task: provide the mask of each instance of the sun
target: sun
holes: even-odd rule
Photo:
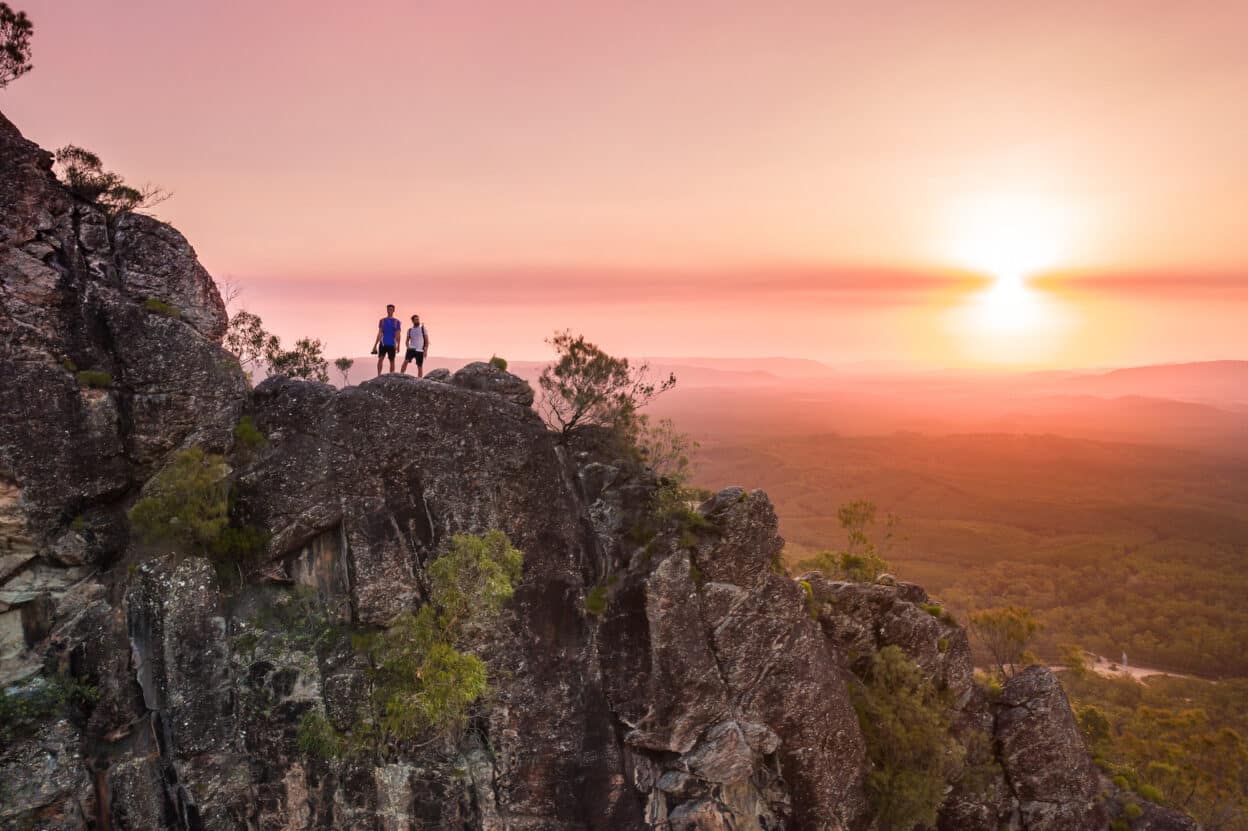
[[[961,200],[953,209],[951,242],[949,256],[960,267],[988,275],[1005,284],[1023,284],[1030,277],[1060,265],[1069,252],[1069,212],[1054,200],[1034,196],[994,195]]]
[[[991,278],[992,284],[970,296],[965,304],[953,310],[949,323],[971,358],[990,363],[1022,363],[1041,360],[1056,349],[1064,317],[1055,300],[1027,284],[1030,278],[1062,265],[1069,255],[1069,213],[1056,201],[1031,196],[997,195],[963,200],[951,211],[952,226],[946,257],[959,267]]]

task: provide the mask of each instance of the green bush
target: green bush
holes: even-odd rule
[[[1143,809],[1136,803],[1130,802],[1125,804],[1123,808],[1124,816],[1130,821],[1134,821],[1143,815]]]
[[[266,436],[256,425],[253,418],[249,415],[244,415],[235,426],[233,433],[236,447],[246,453],[251,453],[267,445],[268,441]]]
[[[937,641],[937,646],[939,654],[947,654],[950,644],[948,638],[944,637],[940,637]]]
[[[36,675],[0,691],[0,751],[8,747],[11,743],[36,731],[42,722],[59,714],[72,707],[86,707],[98,700],[98,691],[95,687],[72,678],[61,676],[52,677]]]
[[[498,369],[504,371],[508,370],[508,363],[506,359],[493,354],[488,363]]]
[[[465,729],[472,705],[489,692],[487,670],[481,659],[465,650],[471,640],[483,636],[493,626],[522,576],[523,556],[501,531],[493,530],[483,536],[457,535],[452,538],[449,550],[429,565],[430,601],[417,612],[403,612],[384,631],[356,638],[356,646],[366,653],[372,670],[373,692],[367,709],[353,728],[353,738],[383,755],[394,743],[430,736],[452,741]]]
[[[850,688],[873,768],[866,778],[866,789],[881,831],[904,831],[934,824],[948,784],[961,770],[967,750],[950,735],[949,703],[928,677],[897,646],[888,646],[875,655],[861,687]]]
[[[149,298],[144,301],[143,305],[146,310],[155,314],[175,319],[181,319],[182,315],[181,310],[177,307],[155,298]]]
[[[325,715],[320,710],[308,710],[301,719],[298,725],[296,738],[299,749],[307,755],[323,759],[337,758],[344,751],[344,741]]]
[[[96,370],[83,370],[76,373],[76,377],[81,386],[88,388],[97,389],[107,388],[112,384],[113,380],[112,376],[108,372]]]
[[[1112,737],[1111,723],[1102,710],[1092,705],[1076,708],[1076,718],[1077,724],[1087,746],[1091,750],[1096,750]]]
[[[164,468],[147,484],[145,496],[135,503],[129,514],[132,527],[144,542],[174,542],[185,546],[197,553],[206,554],[228,525],[228,468],[223,458],[194,447],[177,454],[172,463]]]
[[[1034,662],[1034,657],[1028,650],[1029,645],[1042,628],[1042,624],[1030,609],[1013,606],[982,610],[969,615],[969,631],[979,642],[990,657],[994,668],[1002,678],[1012,677],[1021,668]]]
[[[596,616],[601,616],[606,610],[608,603],[608,587],[604,584],[599,584],[592,589],[586,596],[585,601],[585,609],[587,613]]]
[[[813,619],[818,619],[819,613],[819,604],[815,597],[812,584],[806,580],[800,580],[798,582],[803,591],[806,610],[809,616]]]
[[[254,559],[263,553],[270,539],[270,535],[261,529],[248,525],[242,526],[227,526],[211,541],[208,551],[209,557],[218,565],[241,567],[245,563]]]
[[[797,565],[799,571],[817,571],[830,578],[855,582],[872,583],[882,574],[890,570],[888,564],[882,555],[890,549],[895,538],[899,521],[892,513],[886,516],[878,544],[868,532],[876,525],[877,506],[866,500],[857,500],[841,506],[838,510],[838,521],[847,534],[846,549],[822,551],[811,558],[801,561]]]

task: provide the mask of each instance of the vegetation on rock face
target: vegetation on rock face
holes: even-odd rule
[[[109,387],[113,380],[112,375],[104,371],[94,370],[83,370],[76,372],[76,378],[83,387],[94,389],[103,389]]]
[[[140,539],[146,543],[167,542],[190,553],[206,556],[219,566],[232,566],[236,569],[263,549],[269,538],[265,532],[251,526],[231,525],[229,468],[224,458],[194,447],[177,454],[171,463],[154,476],[145,489],[145,495],[134,504],[129,513],[131,527]]]
[[[309,710],[301,719],[297,728],[296,741],[300,751],[310,756],[326,759],[339,757],[343,750],[343,740],[325,715],[318,710]]]
[[[267,445],[268,441],[265,435],[256,425],[253,418],[248,415],[244,415],[235,426],[233,433],[236,448],[247,454],[252,453]]]
[[[506,371],[508,367],[508,363],[506,359],[496,355],[492,355],[488,362],[492,366],[502,371]]]
[[[847,536],[846,547],[840,550],[821,551],[813,557],[797,562],[798,571],[817,571],[831,578],[861,582],[873,582],[882,574],[888,571],[888,565],[883,556],[895,541],[899,520],[891,513],[885,518],[882,536],[878,545],[868,533],[876,523],[876,506],[868,500],[857,500],[841,506],[838,512],[838,519]]]
[[[1001,678],[1009,678],[1021,669],[1037,661],[1028,647],[1042,627],[1031,610],[1013,606],[983,610],[972,613],[969,618],[969,631],[989,656],[996,671]]]
[[[524,558],[502,531],[494,530],[481,536],[457,534],[447,552],[428,565],[429,601],[416,611],[403,611],[382,630],[353,635],[352,644],[368,660],[370,690],[348,735],[340,735],[321,712],[314,710],[303,716],[298,733],[299,748],[310,755],[325,756],[362,752],[385,758],[407,741],[456,741],[467,726],[472,707],[490,691],[486,663],[469,649],[494,626],[520,580]],[[342,637],[346,629],[331,618],[311,594],[289,604],[294,612],[277,621],[286,648],[313,654]]]
[[[5,688],[0,688],[0,752],[16,740],[32,733],[49,718],[68,709],[87,707],[98,698],[98,690],[93,686],[69,677],[37,675]]]
[[[15,11],[6,3],[0,2],[0,89],[6,88],[9,83],[33,69],[30,42],[33,35],[33,25],[24,11]]]
[[[593,587],[586,595],[584,603],[586,613],[595,616],[600,616],[604,614],[608,606],[609,586],[604,582]]]
[[[581,335],[575,336],[565,330],[547,340],[558,353],[558,360],[543,370],[538,382],[544,394],[539,409],[548,426],[565,436],[592,424],[626,433],[631,429],[638,410],[659,395],[675,386],[676,380],[674,374],[659,382],[650,381],[648,365],[631,366],[627,358],[613,358]]]
[[[1248,830],[1248,712],[1242,704],[1248,697],[1248,681],[1237,679],[1214,683],[1179,677],[1151,676],[1144,683],[1127,676],[1103,677],[1088,669],[1082,659],[1082,650],[1067,650],[1066,671],[1058,675],[1075,711],[1081,733],[1096,762],[1117,785],[1144,799],[1190,813],[1205,829]]]
[[[149,298],[144,301],[144,308],[150,312],[163,316],[175,319],[180,319],[182,315],[181,310],[175,306],[167,303],[156,298]]]
[[[194,447],[177,454],[171,464],[160,471],[147,485],[146,494],[130,510],[131,526],[144,542],[172,541],[183,544],[196,553],[206,553],[228,525],[228,466],[223,458]]]
[[[950,734],[949,704],[930,679],[896,646],[887,646],[875,655],[861,687],[852,686],[851,691],[872,766],[866,778],[867,793],[882,831],[909,831],[914,828],[933,826],[949,782],[961,772],[966,750]]]
[[[100,157],[89,150],[73,145],[65,145],[54,153],[56,175],[75,196],[97,205],[110,218],[151,207],[169,198],[170,194],[160,188],[150,185],[137,188],[127,184],[119,174],[104,170]]]

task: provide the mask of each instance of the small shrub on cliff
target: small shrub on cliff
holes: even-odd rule
[[[1003,678],[1010,678],[1020,669],[1034,662],[1034,658],[1028,650],[1029,645],[1043,626],[1031,610],[1014,606],[982,610],[971,614],[969,618],[970,633],[988,654],[999,676]]]
[[[506,371],[508,367],[508,363],[506,359],[496,355],[492,355],[488,362],[492,366],[502,371]]]
[[[15,11],[6,3],[0,2],[0,89],[6,88],[9,83],[28,72],[32,69],[30,40],[33,34],[33,25],[25,12]]]
[[[99,156],[86,149],[73,145],[67,145],[58,149],[54,155],[56,175],[76,197],[95,204],[110,218],[151,207],[169,198],[169,193],[151,185],[136,188],[127,184],[119,174],[104,170]]]
[[[335,368],[339,371],[342,376],[344,386],[349,385],[349,371],[353,368],[355,361],[346,356],[335,359],[334,364]]]
[[[310,756],[325,759],[337,758],[343,752],[344,746],[343,739],[324,714],[318,710],[308,710],[301,719],[298,725],[296,737],[297,745],[301,751]]]
[[[586,595],[584,603],[586,613],[595,616],[600,616],[604,614],[608,605],[608,587],[604,584],[597,585]]]
[[[933,826],[948,784],[961,770],[966,751],[950,734],[948,703],[931,680],[897,646],[888,646],[876,654],[861,687],[850,687],[872,767],[866,778],[866,788],[881,831],[906,831],[921,826]]]
[[[167,303],[156,298],[149,298],[144,301],[143,305],[146,310],[152,313],[175,319],[181,319],[182,315],[181,310],[175,306]]]
[[[233,433],[236,448],[246,455],[253,453],[267,445],[268,441],[266,436],[257,426],[253,418],[248,415],[244,415],[235,426]]]
[[[385,631],[356,639],[370,661],[374,690],[367,710],[353,729],[353,739],[383,754],[395,743],[423,738],[454,740],[466,727],[471,707],[490,690],[485,662],[466,649],[496,622],[504,604],[511,598],[521,577],[523,556],[501,531],[493,530],[483,536],[459,535],[452,538],[449,550],[429,565],[430,598],[418,612],[404,612]]]
[[[322,342],[318,339],[305,337],[297,340],[293,349],[287,350],[282,348],[276,336],[271,336],[266,345],[265,358],[272,374],[280,375],[328,383],[328,361],[324,358]]]
[[[97,370],[84,370],[76,372],[76,377],[81,386],[93,389],[103,389],[109,387],[112,383],[113,379],[110,373]]]
[[[614,358],[583,337],[563,331],[548,339],[558,355],[557,361],[543,370],[538,382],[543,392],[539,411],[549,427],[566,437],[583,427],[595,425],[612,429],[623,434],[632,427],[638,410],[657,396],[675,386],[676,379],[673,374],[661,381],[650,381],[648,364],[632,366],[627,358]]]
[[[890,568],[883,556],[891,547],[895,540],[899,521],[893,514],[887,515],[878,544],[869,533],[876,523],[877,510],[875,504],[866,500],[857,500],[839,507],[838,519],[847,536],[846,547],[840,550],[821,551],[814,557],[798,562],[798,571],[817,571],[833,579],[847,580],[857,582],[873,582]]]
[[[683,486],[689,479],[693,471],[693,458],[699,448],[699,443],[686,434],[677,431],[671,419],[662,419],[654,424],[645,414],[636,416],[630,438],[641,461],[665,479]]]
[[[88,707],[98,699],[98,690],[93,686],[65,676],[47,676],[37,675],[0,690],[0,751],[17,740],[36,731],[41,722],[68,709]]]
[[[229,524],[227,466],[223,458],[194,447],[177,454],[172,463],[159,472],[145,488],[147,494],[130,509],[131,526],[142,540],[149,543],[164,541],[178,543],[197,553],[209,554],[212,546]]]
[[[803,591],[806,610],[810,618],[817,620],[819,616],[820,605],[814,594],[813,586],[808,580],[800,580],[798,582]]]

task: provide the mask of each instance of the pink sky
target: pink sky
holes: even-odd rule
[[[157,182],[176,193],[157,213],[185,232],[211,272],[246,286],[242,302],[285,336],[319,334],[331,355],[365,352],[385,302],[423,314],[441,354],[541,357],[546,334],[567,326],[628,354],[806,356],[829,361],[896,360],[931,363],[1107,364],[1248,356],[1248,53],[1245,3],[734,3],[371,2],[366,4],[165,2],[18,0],[35,22],[35,71],[0,94],[0,109],[46,148],[72,142],[91,147],[131,180]],[[1029,260],[1074,276],[1042,282],[1046,312],[977,320],[960,313],[986,282],[957,277],[999,258],[1000,241],[1043,249]]]

